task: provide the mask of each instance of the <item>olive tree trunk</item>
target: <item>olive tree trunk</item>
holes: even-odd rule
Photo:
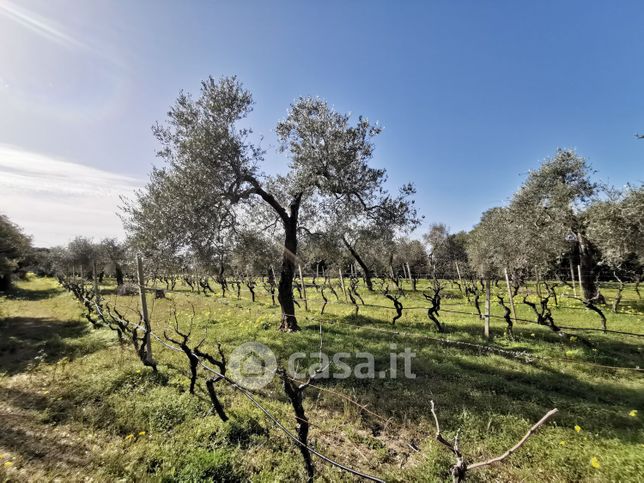
[[[594,260],[592,248],[589,243],[584,233],[577,233],[579,253],[580,279],[580,284],[583,290],[583,295],[584,299],[589,300],[593,299],[597,294],[597,287],[594,275]]]
[[[295,306],[293,292],[293,283],[295,271],[295,265],[297,253],[297,212],[292,209],[291,214],[288,220],[284,222],[285,237],[280,276],[278,288],[278,299],[282,313],[282,321],[280,326],[280,330],[288,332],[298,331],[299,329],[295,312]]]
[[[369,291],[373,291],[372,275],[371,271],[368,267],[364,261],[349,242],[343,237],[342,239],[344,244],[354,258],[360,266],[363,271],[365,283]]]

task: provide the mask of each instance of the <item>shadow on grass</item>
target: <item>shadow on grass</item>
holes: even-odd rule
[[[78,356],[90,353],[101,348],[95,343],[84,344],[77,340],[88,334],[89,330],[85,322],[72,320],[62,321],[57,319],[28,317],[8,317],[0,320],[0,331],[2,335],[0,342],[0,372],[11,374],[27,371],[36,366],[41,362],[55,362],[65,357],[72,359]]]
[[[509,415],[536,421],[548,410],[556,407],[560,408],[559,423],[571,429],[579,422],[589,430],[613,435],[621,440],[631,442],[637,439],[637,432],[644,427],[644,423],[629,416],[627,412],[644,404],[644,395],[638,388],[621,386],[618,379],[623,372],[604,370],[606,377],[598,382],[586,379],[582,373],[577,374],[569,370],[562,371],[546,363],[536,362],[526,364],[510,359],[502,361],[495,355],[439,345],[411,346],[418,355],[412,361],[413,380],[401,376],[401,362],[398,366],[399,377],[395,379],[322,379],[314,383],[324,389],[338,390],[355,398],[363,405],[383,416],[420,421],[427,418],[430,413],[429,400],[434,399],[445,415],[445,420],[458,420],[466,410],[482,420],[492,420]],[[382,335],[361,331],[360,336],[365,346],[380,344]],[[376,374],[388,364],[387,358],[376,356]],[[338,325],[327,328],[327,333],[347,337]],[[363,413],[364,419],[375,422],[367,413]],[[402,349],[404,337],[400,337],[398,349]],[[341,403],[336,410],[343,411],[344,407]]]
[[[58,286],[45,289],[39,289],[31,290],[15,286],[4,294],[8,299],[15,300],[35,301],[47,299],[63,293],[62,287]]]
[[[578,340],[574,342],[568,341],[546,327],[535,324],[514,324],[515,339],[511,341],[504,334],[505,327],[496,325],[491,328],[491,338],[487,341],[482,337],[483,323],[444,323],[445,332],[439,333],[432,322],[415,322],[406,321],[393,325],[380,319],[350,315],[350,316],[336,318],[343,326],[350,326],[372,332],[374,338],[384,340],[388,337],[445,338],[470,342],[482,345],[494,344],[504,349],[535,354],[545,351],[544,357],[567,358],[566,351],[575,351],[573,362],[587,362],[624,367],[643,367],[644,358],[640,339],[633,338],[620,340],[619,336],[596,333],[582,333],[593,345],[595,350],[591,351],[580,344]],[[581,335],[571,331],[566,331],[569,335],[577,337]],[[324,331],[332,330],[328,324]],[[535,342],[541,345],[535,346]]]
[[[625,315],[644,316],[644,300],[623,300],[619,305],[616,315]],[[606,307],[606,312],[613,315],[613,313],[610,307]],[[628,312],[630,309],[631,313]]]
[[[67,441],[58,434],[51,431],[46,431],[37,416],[21,414],[5,413],[0,413],[3,423],[3,429],[0,433],[0,446],[12,452],[20,455],[27,460],[36,460],[48,467],[56,468],[62,463],[77,469],[82,469],[88,462],[87,449],[81,442],[81,448],[77,441]]]

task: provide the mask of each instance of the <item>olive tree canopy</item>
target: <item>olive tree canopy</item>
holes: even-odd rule
[[[619,271],[633,271],[628,275],[639,275],[644,262],[644,186],[628,186],[623,190],[612,190],[609,194],[607,199],[595,202],[589,208],[585,214],[588,236],[601,253],[601,263],[606,266],[618,276]]]
[[[25,235],[19,227],[13,223],[4,215],[0,214],[0,291],[8,290],[11,286],[11,277],[20,270],[23,264],[29,257],[31,253],[31,241],[29,237]]]
[[[558,149],[554,156],[545,160],[537,170],[531,171],[520,189],[514,195],[509,206],[514,232],[520,239],[520,248],[525,253],[527,263],[531,264],[538,270],[545,270],[552,265],[572,247],[581,269],[582,277],[581,282],[586,300],[597,296],[594,268],[595,264],[593,247],[587,237],[584,211],[596,197],[601,187],[591,180],[592,171],[586,160],[570,149]]]
[[[146,188],[139,192],[133,202],[125,202],[125,225],[132,236],[160,236],[171,250],[209,244],[242,226],[251,226],[260,210],[250,216],[248,207],[262,205],[269,210],[283,228],[284,238],[278,298],[282,309],[282,330],[298,330],[292,290],[298,243],[298,231],[304,228],[302,221],[320,226],[331,220],[340,209],[354,217],[374,218],[393,207],[408,203],[404,197],[392,197],[384,190],[385,170],[370,167],[368,163],[373,153],[373,139],[381,130],[360,116],[354,124],[348,115],[338,113],[320,98],[301,97],[291,105],[286,118],[278,123],[276,129],[281,151],[290,159],[289,172],[283,176],[267,176],[259,169],[266,153],[250,139],[251,130],[239,124],[251,111],[253,104],[252,96],[234,76],[217,81],[211,77],[202,83],[200,96],[196,99],[182,92],[169,112],[167,123],[155,125],[154,132],[161,145],[159,156],[166,162],[163,167],[154,171]]]
[[[576,259],[581,268],[584,297],[589,300],[597,294],[596,283],[594,278],[595,252],[587,234],[587,219],[585,212],[600,192],[600,185],[591,180],[591,170],[585,159],[570,150],[559,149],[554,156],[544,161],[538,169],[530,172],[521,187],[512,197],[508,206],[494,208],[484,213],[480,222],[468,236],[468,253],[472,267],[482,276],[500,276],[505,268],[514,275],[524,273],[545,274],[555,268],[562,257],[567,254]]]

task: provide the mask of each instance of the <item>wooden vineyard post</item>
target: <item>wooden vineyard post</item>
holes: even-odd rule
[[[298,268],[299,272],[301,286],[303,297],[306,312],[307,311],[308,313],[309,307],[308,309],[308,304],[306,290],[301,268],[301,265],[298,264]]]
[[[491,286],[489,278],[485,282],[486,297],[485,306],[485,318],[484,335],[487,340],[490,336],[490,329],[491,307]]]
[[[461,274],[458,263],[456,260],[455,263],[457,273],[459,280],[460,286],[463,287],[463,284]]]
[[[508,292],[509,299],[513,316],[515,321],[515,323],[517,319],[515,306],[512,292],[511,288],[508,274],[507,269],[504,269],[505,278]]]
[[[410,267],[408,263],[406,261],[405,266],[406,264],[408,279],[411,286],[412,284],[412,277]]]
[[[577,296],[575,283],[575,279],[574,268],[572,258],[570,258],[570,269],[572,285],[574,297],[576,297]]]
[[[339,268],[339,275],[341,287],[344,295],[345,301],[346,303],[348,300],[348,299],[345,285],[341,268]]]
[[[141,315],[146,332],[144,341],[146,354],[146,362],[156,366],[152,356],[151,339],[151,327],[148,312],[145,288],[145,281],[141,256],[138,253],[136,257],[137,267],[137,271],[139,290],[141,309]]]
[[[584,291],[582,279],[581,266],[579,265],[577,265],[578,279],[579,287],[581,296],[584,297]]]
[[[97,274],[96,262],[94,259],[92,264],[93,274],[93,279],[94,291],[95,303],[98,305],[100,302],[100,294],[98,281]]]

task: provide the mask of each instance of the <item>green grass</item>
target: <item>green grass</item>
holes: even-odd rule
[[[302,331],[292,334],[278,333],[279,308],[271,305],[269,296],[258,283],[256,304],[251,303],[245,288],[239,301],[231,291],[226,298],[198,295],[181,286],[166,299],[149,302],[154,330],[162,334],[175,307],[185,329],[194,307],[196,313],[192,339],[195,343],[205,337],[207,350],[219,341],[226,355],[242,343],[253,339],[269,346],[283,365],[293,351],[317,353],[321,323],[325,353],[366,351],[375,355],[377,371],[388,367],[390,344],[413,349],[415,379],[323,380],[306,390],[305,407],[312,425],[310,442],[324,454],[388,481],[448,481],[451,454],[435,442],[430,400],[435,400],[444,435],[450,438],[461,428],[461,447],[469,462],[500,455],[522,437],[530,426],[554,406],[561,412],[507,460],[495,466],[469,474],[469,481],[640,481],[644,480],[644,382],[641,372],[602,366],[642,367],[642,338],[596,332],[580,332],[594,344],[589,349],[577,340],[568,341],[536,324],[516,323],[514,340],[507,339],[503,319],[492,319],[492,340],[483,341],[483,322],[476,317],[446,311],[474,312],[455,288],[448,288],[441,315],[448,333],[438,334],[426,315],[426,302],[420,293],[409,292],[401,300],[410,310],[392,327],[393,309],[361,307],[357,318],[352,305],[331,299],[324,316],[320,316],[321,296],[313,288],[308,289],[310,312],[297,311]],[[91,329],[81,316],[81,306],[52,279],[32,279],[19,283],[16,292],[0,299],[0,411],[3,423],[0,440],[0,476],[13,480],[64,480],[245,481],[297,481],[306,478],[297,447],[242,395],[221,383],[217,386],[230,420],[224,423],[211,413],[202,379],[195,396],[189,396],[186,357],[153,344],[160,374],[156,375],[140,364],[130,346],[119,346],[112,331]],[[644,333],[644,306],[630,286],[624,293],[623,313],[612,314],[607,306],[608,329]],[[599,318],[561,292],[559,307],[552,310],[559,325],[600,328]],[[278,379],[258,393],[258,399],[288,427],[295,429],[295,420]],[[525,352],[534,359],[529,363],[467,347],[442,344],[435,339],[443,338]],[[137,297],[115,297],[112,286],[104,285],[105,298],[136,319]],[[315,459],[318,476],[325,481],[351,481],[350,477]],[[386,298],[360,290],[367,304],[392,306]],[[534,319],[528,307],[517,304],[519,318]],[[384,418],[383,420],[347,401],[349,397]],[[601,289],[610,302],[615,290],[609,283]],[[597,458],[602,468],[591,467],[592,457]],[[493,315],[503,311],[493,302]]]

